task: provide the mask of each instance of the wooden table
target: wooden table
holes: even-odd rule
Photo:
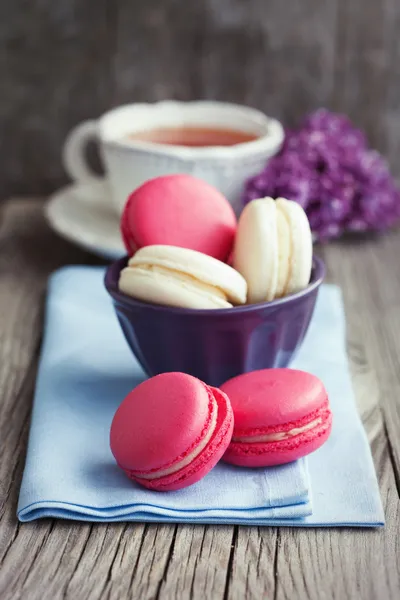
[[[100,263],[95,259],[60,239],[48,229],[42,215],[43,202],[34,200],[12,200],[2,205],[0,227],[0,571],[0,600],[56,600],[177,598],[222,599],[266,598],[283,599],[398,599],[400,595],[400,502],[400,340],[400,230],[379,238],[337,242],[317,251],[326,259],[329,280],[340,284],[344,293],[348,326],[348,347],[358,404],[371,444],[387,520],[385,529],[313,529],[141,524],[89,524],[48,519],[20,525],[15,517],[17,500],[24,462],[37,363],[42,331],[43,303],[47,277],[51,271],[66,263]]]

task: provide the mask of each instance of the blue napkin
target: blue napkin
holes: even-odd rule
[[[109,428],[114,412],[124,396],[145,377],[126,345],[102,282],[103,269],[71,266],[55,273],[50,281],[46,315],[45,334],[37,382],[27,457],[18,506],[18,517],[22,522],[48,516],[91,521],[138,521],[301,525],[356,525],[375,526],[383,524],[383,514],[374,470],[368,444],[355,407],[347,365],[344,341],[344,319],[339,289],[325,285],[321,290],[312,325],[294,366],[313,372],[322,378],[328,389],[334,413],[333,432],[328,442],[308,459],[269,469],[241,469],[221,463],[200,482],[184,490],[162,494],[148,491],[130,482],[115,464],[109,448]],[[309,474],[313,496],[311,505]]]

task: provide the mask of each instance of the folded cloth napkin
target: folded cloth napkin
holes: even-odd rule
[[[333,430],[329,441],[308,459],[269,469],[241,469],[221,463],[200,482],[183,490],[163,494],[146,490],[128,480],[116,465],[109,449],[109,429],[114,412],[126,393],[145,378],[124,340],[108,297],[103,288],[103,269],[88,267],[68,267],[57,272],[51,277],[47,305],[44,341],[38,375],[27,456],[18,507],[18,517],[22,522],[44,517],[54,517],[95,521],[141,521],[313,526],[320,525],[382,526],[384,518],[370,450],[355,407],[346,359],[343,309],[339,290],[332,286],[322,286],[311,327],[294,366],[314,373],[323,380],[329,392],[334,414]],[[311,479],[312,507],[309,492],[309,474]]]

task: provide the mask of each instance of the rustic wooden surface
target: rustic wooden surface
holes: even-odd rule
[[[28,199],[3,203],[0,221],[0,599],[6,600],[173,599],[198,598],[204,600],[260,598],[289,599],[398,599],[400,589],[400,549],[398,539],[400,524],[400,402],[400,335],[398,259],[400,252],[400,231],[389,233],[383,238],[338,242],[319,250],[327,262],[329,279],[341,285],[344,293],[348,326],[348,347],[358,404],[371,444],[387,520],[385,530],[312,529],[140,524],[90,524],[48,520],[19,525],[15,515],[17,499],[23,468],[42,325],[43,301],[47,277],[52,270],[66,263],[99,263],[96,259],[60,239],[48,229],[42,215],[43,202]]]
[[[238,0],[95,0],[3,0],[0,4],[0,136],[2,151],[0,173],[0,198],[23,193],[45,194],[66,181],[60,161],[62,143],[68,131],[81,120],[91,118],[122,102],[206,98],[235,101],[257,107],[289,124],[295,123],[306,112],[321,106],[348,113],[356,124],[366,129],[372,145],[386,154],[396,175],[400,176],[399,156],[400,144],[400,46],[398,39],[400,20],[400,3],[396,0]]]

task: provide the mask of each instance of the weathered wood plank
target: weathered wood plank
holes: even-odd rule
[[[380,404],[388,434],[397,480],[400,481],[400,442],[398,434],[400,430],[400,405],[398,401],[400,381],[400,322],[399,313],[400,281],[398,276],[399,270],[397,261],[400,250],[400,230],[372,239],[368,242],[358,241],[343,243],[338,242],[331,245],[327,253],[329,269],[332,277],[341,284],[346,305],[348,322],[357,321],[357,338],[364,348],[365,358],[378,379]]]
[[[74,566],[74,555],[79,549],[79,539],[84,544],[89,526],[59,524],[55,532],[53,522],[48,521],[20,526],[15,517],[18,494],[24,462],[31,404],[35,380],[37,360],[41,334],[44,290],[48,273],[67,262],[99,262],[58,238],[46,226],[41,212],[43,204],[28,200],[15,204],[4,204],[0,226],[0,384],[1,393],[0,414],[0,561],[1,568],[0,583],[0,598],[17,598],[27,590],[26,585],[29,579],[29,597],[44,598],[43,586],[37,587],[38,582],[43,582],[42,567],[47,573],[61,564],[65,566],[65,552],[69,553],[67,563]],[[58,592],[49,584],[49,591],[56,599]],[[56,561],[57,551],[64,560]],[[36,585],[30,585],[33,575]],[[69,572],[65,569],[63,577]]]
[[[277,600],[292,598],[306,598],[311,600],[325,598],[360,598],[364,600],[386,598],[393,600],[397,599],[400,586],[398,549],[396,538],[400,523],[399,500],[396,490],[393,472],[388,455],[388,444],[383,432],[373,444],[375,462],[380,466],[380,481],[387,521],[386,529],[374,531],[369,530],[335,529],[298,530],[281,528],[277,567]]]
[[[227,588],[227,597],[233,600],[241,600],[245,598],[275,598],[277,582],[276,578],[277,572],[277,560],[280,549],[280,532],[275,528],[239,527],[230,571]]]
[[[171,559],[159,589],[159,598],[175,598],[200,600],[206,598],[223,598],[226,592],[230,560],[235,548],[236,528],[229,526],[206,527],[198,526],[184,526],[177,529],[174,545],[171,549]]]

